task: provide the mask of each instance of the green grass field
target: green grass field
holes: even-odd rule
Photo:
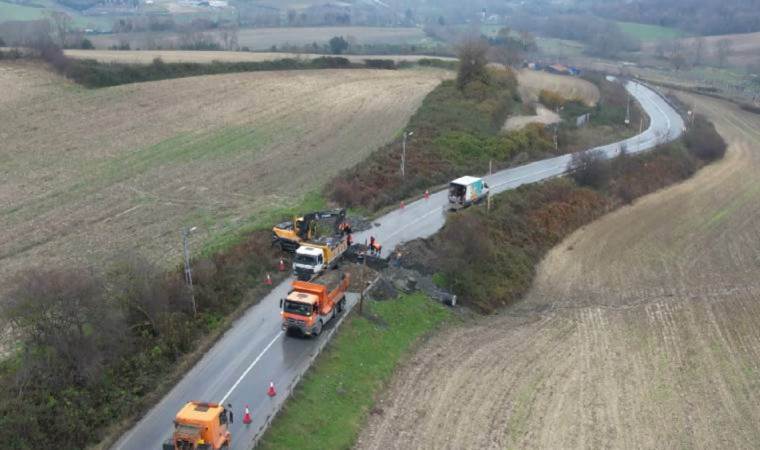
[[[540,52],[547,55],[568,56],[580,56],[583,52],[585,45],[576,41],[542,37],[536,37],[536,42]]]
[[[663,39],[672,39],[685,36],[686,35],[683,31],[673,28],[644,24],[628,22],[616,22],[622,31],[630,36],[635,38],[643,42],[660,40]]]
[[[45,8],[33,7],[11,3],[0,0],[0,22],[9,21],[26,21],[39,19],[44,17]]]
[[[389,380],[402,357],[419,338],[453,317],[449,310],[418,292],[389,301],[365,303],[365,316],[353,315],[347,321],[298,386],[281,413],[264,436],[258,449],[344,449],[352,446],[378,393]]]

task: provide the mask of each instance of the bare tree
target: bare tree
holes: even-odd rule
[[[486,69],[487,61],[486,56],[489,48],[487,43],[484,40],[471,38],[464,41],[458,48],[459,64],[459,69],[457,79],[457,84],[460,89],[464,88],[468,84],[474,81],[488,82],[488,74]]]
[[[65,48],[68,41],[69,34],[71,31],[73,21],[69,15],[65,13],[57,11],[52,11],[48,13],[48,18],[51,24],[51,27],[57,39],[58,44],[61,48]]]
[[[692,65],[701,65],[703,61],[706,48],[706,41],[704,37],[701,36],[696,38],[692,41]]]
[[[105,360],[116,357],[125,350],[125,327],[119,309],[108,301],[101,280],[90,271],[73,268],[62,269],[31,269],[19,274],[13,283],[13,287],[8,297],[2,304],[2,313],[22,335],[25,342],[25,358],[34,361],[31,365],[49,373],[54,368],[65,382],[66,378],[80,384],[95,377]]]
[[[715,55],[717,60],[720,67],[724,67],[728,59],[733,52],[733,44],[731,40],[726,38],[718,40],[715,44]]]

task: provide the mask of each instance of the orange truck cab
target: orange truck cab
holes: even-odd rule
[[[329,271],[310,281],[293,281],[291,291],[285,299],[281,299],[280,303],[282,320],[282,327],[289,335],[298,334],[306,336],[318,336],[327,323],[345,310],[346,304],[345,294],[350,282],[350,275],[336,271]]]
[[[177,414],[174,422],[175,428],[170,440],[163,444],[163,450],[214,450],[229,449],[231,441],[231,435],[228,429],[229,419],[228,412],[221,404],[191,401],[186,404]]]

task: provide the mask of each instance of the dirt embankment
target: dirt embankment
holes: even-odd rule
[[[520,129],[531,123],[538,123],[546,125],[560,122],[561,120],[560,116],[556,113],[539,104],[536,107],[536,115],[528,116],[512,116],[508,118],[503,128],[504,131],[511,131]]]
[[[499,315],[445,332],[425,344],[396,377],[371,417],[356,446],[361,449],[414,448],[753,448],[760,442],[760,382],[760,283],[757,274],[760,269],[760,183],[756,175],[760,167],[760,118],[719,100],[688,96],[684,99],[708,115],[731,146],[724,160],[706,167],[689,181],[646,197],[579,230],[550,252],[540,267],[533,289],[523,302]]]

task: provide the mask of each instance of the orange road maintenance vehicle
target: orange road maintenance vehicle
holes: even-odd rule
[[[281,299],[280,304],[282,320],[282,328],[288,335],[299,334],[305,336],[318,336],[327,323],[345,310],[346,304],[345,295],[350,282],[350,274],[335,271],[329,271],[311,281],[292,281],[292,290],[285,299]]]
[[[223,406],[216,403],[211,403],[191,401],[186,404],[177,414],[174,421],[175,428],[170,440],[163,444],[163,450],[227,450],[231,444],[231,434],[228,430],[229,420],[228,412]]]

